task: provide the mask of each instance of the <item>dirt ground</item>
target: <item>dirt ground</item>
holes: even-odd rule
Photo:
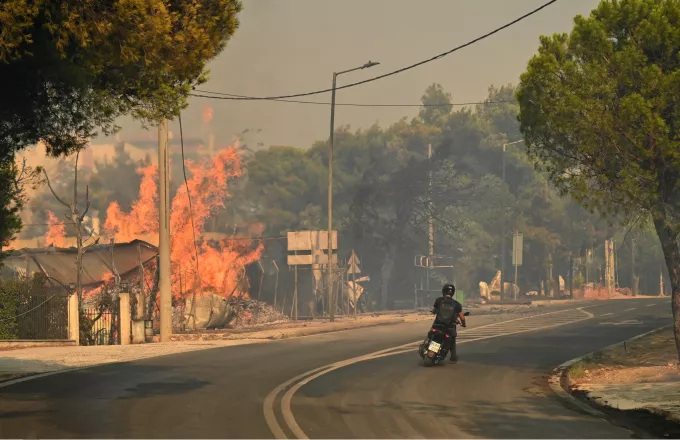
[[[667,328],[663,330],[636,340],[614,349],[601,353],[590,359],[585,360],[574,365],[568,371],[572,384],[618,384],[680,381],[680,372],[672,328]]]

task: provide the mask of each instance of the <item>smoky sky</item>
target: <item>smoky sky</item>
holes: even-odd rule
[[[370,60],[380,62],[380,66],[340,76],[340,85],[388,72],[448,50],[506,23],[543,4],[544,0],[319,0],[243,0],[244,8],[240,16],[240,27],[224,51],[210,63],[210,81],[200,87],[212,91],[253,96],[267,96],[302,92],[330,88],[333,72],[359,66]],[[454,102],[471,102],[484,100],[489,86],[516,83],[538,46],[539,36],[570,31],[575,14],[587,15],[600,0],[562,0],[517,25],[470,47],[416,69],[380,81],[337,92],[337,103],[418,104],[426,86],[438,82],[453,95]],[[185,137],[207,139],[208,129],[214,133],[216,146],[229,144],[244,129],[263,130],[248,141],[272,145],[310,146],[313,141],[327,138],[329,131],[329,107],[288,103],[227,101],[192,98],[183,118]],[[337,107],[336,126],[349,125],[353,128],[367,127],[375,123],[388,125],[402,118],[415,116],[419,108],[361,108]],[[118,122],[123,128],[119,135],[120,139],[133,143],[140,139],[155,140],[155,132],[145,132],[137,122],[125,118]],[[211,127],[205,127],[202,121],[207,107],[214,109]],[[304,99],[329,102],[330,93]],[[93,143],[109,142],[110,138],[98,138]],[[177,125],[171,122],[171,130],[177,133]]]

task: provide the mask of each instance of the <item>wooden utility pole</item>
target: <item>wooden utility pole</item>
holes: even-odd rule
[[[161,119],[158,128],[158,156],[159,178],[159,285],[160,307],[160,342],[169,342],[172,334],[172,311],[171,272],[170,249],[170,232],[169,165],[168,140],[168,119]]]
[[[428,158],[429,162],[428,169],[428,211],[428,248],[429,256],[433,256],[435,252],[434,245],[434,230],[433,213],[432,190],[432,176],[431,167],[432,149],[431,144],[428,144]]]

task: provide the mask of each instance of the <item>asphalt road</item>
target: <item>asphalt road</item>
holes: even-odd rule
[[[643,299],[578,304],[584,311],[572,310],[576,305],[538,308],[522,317],[515,314],[469,317],[470,328],[461,332],[460,363],[431,368],[423,368],[414,349],[407,347],[408,352],[357,362],[350,362],[292,390],[283,387],[280,394],[271,391],[296,376],[324,366],[422,339],[427,331],[427,322],[377,327],[248,346],[229,347],[179,354],[55,375],[0,388],[0,438],[273,438],[272,423],[290,438],[299,431],[312,438],[627,438],[630,432],[565,406],[547,387],[547,375],[559,363],[671,322],[669,299]],[[273,413],[266,419],[267,401]]]

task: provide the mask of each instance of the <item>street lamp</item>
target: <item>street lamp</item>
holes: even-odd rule
[[[343,71],[333,73],[330,124],[330,139],[329,162],[328,193],[328,257],[329,305],[330,311],[329,318],[332,323],[334,320],[335,305],[333,288],[332,257],[333,252],[332,241],[332,211],[333,165],[334,137],[334,118],[335,108],[336,80],[339,75],[376,66],[380,64],[377,62],[370,61],[361,66]]]
[[[500,280],[501,298],[504,298],[504,286],[505,260],[506,252],[505,243],[506,239],[505,234],[505,218],[504,213],[501,217],[502,221],[501,244],[502,242],[501,259],[501,275]],[[507,146],[517,144],[525,141],[523,139],[509,143],[504,143],[502,151],[502,181],[505,186],[506,180],[506,152]]]

